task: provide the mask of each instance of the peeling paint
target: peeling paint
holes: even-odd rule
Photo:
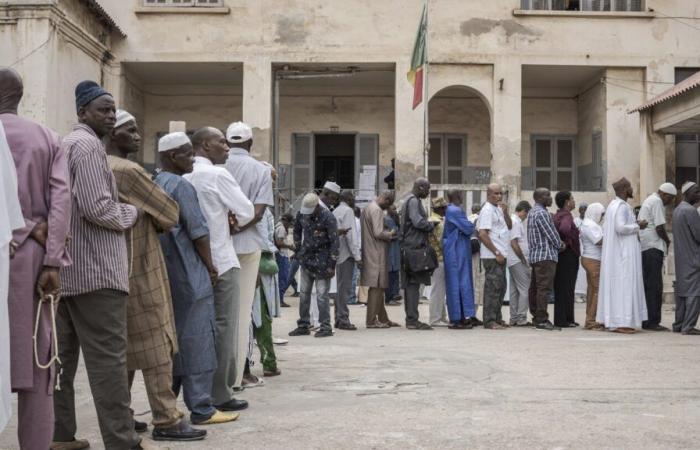
[[[476,18],[461,22],[460,31],[464,36],[477,36],[489,33],[500,27],[504,32],[507,38],[517,35],[533,38],[539,37],[542,33],[527,27],[515,20],[509,19],[503,20],[499,20]]]
[[[288,44],[301,44],[305,42],[308,35],[304,18],[300,17],[281,17],[277,23],[277,36],[274,42]]]
[[[654,38],[658,41],[663,40],[665,36],[669,29],[669,20],[656,20],[652,29],[652,34]]]

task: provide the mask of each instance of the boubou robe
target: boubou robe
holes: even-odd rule
[[[474,224],[469,221],[461,208],[453,204],[448,204],[444,220],[444,232],[442,237],[447,307],[450,322],[457,322],[467,318],[475,316],[475,308],[472,276],[471,245],[471,236],[475,229]]]

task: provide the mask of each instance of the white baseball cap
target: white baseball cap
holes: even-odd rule
[[[252,129],[248,125],[244,123],[239,121],[230,124],[226,131],[226,138],[228,142],[233,143],[240,143],[245,142],[249,140],[253,137]]]
[[[303,215],[308,215],[313,213],[319,203],[319,199],[317,195],[313,193],[308,193],[303,197],[302,204],[299,212]]]

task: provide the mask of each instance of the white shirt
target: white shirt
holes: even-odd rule
[[[646,229],[640,230],[639,234],[642,252],[649,249],[657,249],[666,252],[666,243],[661,239],[656,231],[657,226],[666,224],[665,209],[663,202],[658,193],[653,193],[643,201],[639,214],[638,219],[647,221],[648,225]]]
[[[602,256],[602,245],[597,245],[603,237],[603,231],[602,227],[591,220],[586,220],[584,220],[580,228],[580,239],[582,247],[582,251],[581,256],[583,257],[600,261]]]
[[[272,181],[270,169],[250,155],[244,148],[231,148],[225,166],[228,171],[239,184],[242,191],[253,205],[261,205],[274,206],[274,198]],[[266,228],[259,223],[243,231],[234,235],[233,240],[237,253],[248,254],[267,247]]]
[[[194,187],[197,192],[199,205],[206,220],[210,233],[209,237],[213,262],[219,274],[223,274],[232,268],[241,268],[230,232],[228,217],[229,211],[236,216],[239,226],[243,226],[252,220],[254,216],[254,207],[243,192],[234,177],[224,168],[214,166],[210,160],[202,157],[195,157],[193,172],[184,176]]]
[[[488,230],[489,236],[497,250],[504,256],[507,256],[510,243],[510,234],[501,208],[490,203],[486,202],[479,215],[478,224],[479,230]],[[495,259],[496,255],[488,249],[485,245],[481,245],[480,255],[482,259]]]
[[[516,240],[526,260],[528,259],[529,251],[528,244],[523,222],[517,214],[513,214],[511,217],[512,221],[512,227],[510,231],[510,240]],[[507,261],[507,266],[510,267],[522,262],[509,243]]]

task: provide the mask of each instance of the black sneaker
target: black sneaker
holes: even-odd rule
[[[148,427],[147,423],[134,420],[134,428],[137,433],[147,432]]]
[[[549,320],[546,320],[535,325],[535,329],[537,330],[554,331],[561,331],[561,328],[553,325]]]
[[[299,336],[310,335],[310,331],[308,328],[304,327],[299,327],[289,333],[289,336]]]
[[[325,337],[329,337],[333,336],[333,332],[330,330],[318,330],[314,335],[314,337],[321,338]]]

